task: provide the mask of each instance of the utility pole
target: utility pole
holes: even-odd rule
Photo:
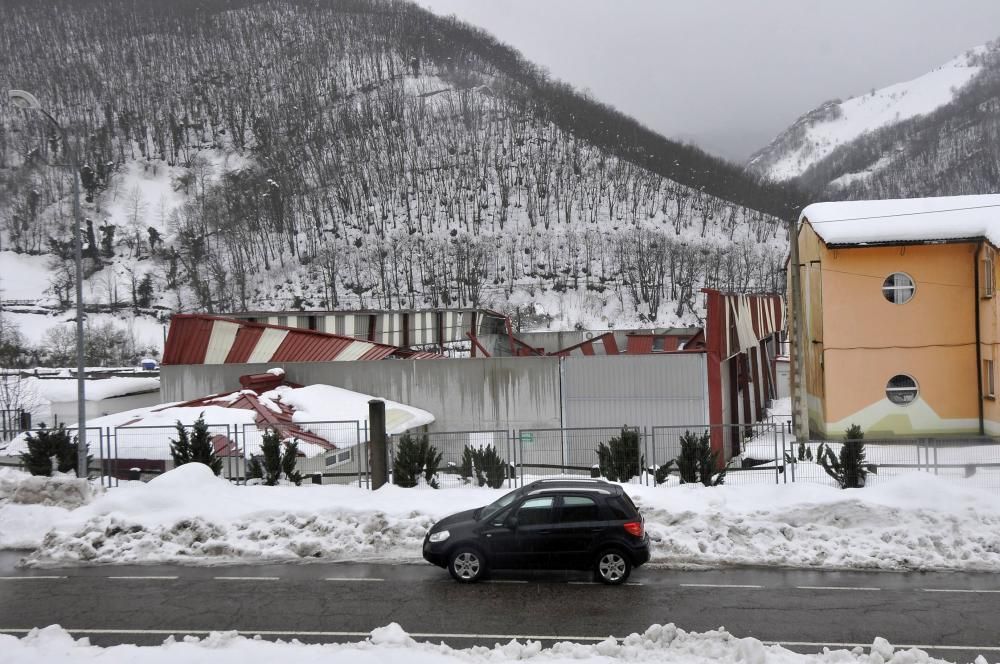
[[[798,221],[793,217],[788,223],[788,230],[790,250],[789,265],[790,296],[787,302],[789,318],[788,324],[790,335],[790,383],[793,432],[798,440],[809,440],[809,427],[805,362],[805,350],[806,336],[805,316],[809,314],[803,310],[803,303],[801,279],[801,266],[798,241]]]

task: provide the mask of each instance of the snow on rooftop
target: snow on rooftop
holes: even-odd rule
[[[279,402],[296,410],[292,418],[295,423],[351,421],[367,422],[369,410],[368,402],[379,398],[329,385],[318,384],[299,388],[284,386],[263,393],[260,397]],[[388,434],[401,434],[408,430],[432,423],[435,417],[427,411],[386,399],[380,399],[385,402],[386,428]],[[322,426],[315,431],[307,423],[303,428],[323,436]]]
[[[819,237],[829,245],[848,244],[872,244],[902,242],[948,240],[983,237],[1000,247],[1000,194],[865,201],[853,201],[818,203],[807,206],[801,214],[800,223],[808,221]]]

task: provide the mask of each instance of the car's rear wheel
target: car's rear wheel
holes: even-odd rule
[[[609,585],[619,585],[625,582],[628,578],[631,572],[632,565],[630,560],[620,551],[616,549],[608,549],[600,552],[595,563],[595,574],[600,581]]]
[[[487,570],[486,560],[480,551],[473,547],[459,545],[450,555],[448,569],[453,578],[460,583],[473,583],[485,577]]]

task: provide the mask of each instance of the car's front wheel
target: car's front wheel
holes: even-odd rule
[[[628,578],[631,572],[632,565],[630,560],[621,552],[615,549],[608,549],[601,552],[598,556],[595,565],[595,574],[600,581],[609,585],[618,585],[624,583]]]
[[[463,546],[459,546],[450,554],[448,569],[453,578],[460,583],[472,583],[480,580],[486,575],[487,567],[485,558],[477,548]]]

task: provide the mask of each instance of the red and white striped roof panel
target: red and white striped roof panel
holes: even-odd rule
[[[213,316],[193,314],[178,314],[173,317],[164,352],[162,364],[174,365],[185,364],[228,364],[245,363],[379,360],[390,356],[400,350],[393,346],[358,340],[348,337],[303,329],[244,321]]]

